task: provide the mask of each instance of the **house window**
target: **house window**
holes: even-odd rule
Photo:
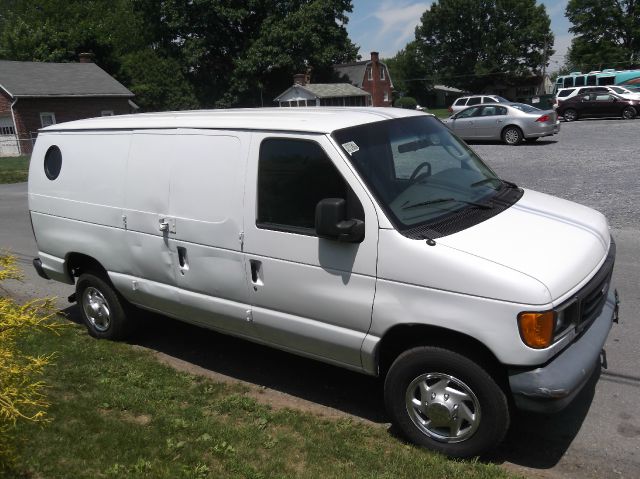
[[[56,124],[55,114],[51,112],[42,112],[40,113],[41,125],[43,128],[51,125]]]
[[[0,117],[0,135],[15,135],[15,131],[11,117]]]
[[[114,115],[114,111],[112,110],[102,110],[101,112],[101,116],[112,116]]]
[[[367,76],[368,80],[372,80],[373,78],[372,72],[372,68],[370,67],[368,68],[367,69]]]
[[[380,69],[380,80],[384,81],[385,79],[385,69],[386,68],[382,67]]]
[[[387,102],[389,101],[389,96],[388,91],[385,91],[384,94],[384,101]]]

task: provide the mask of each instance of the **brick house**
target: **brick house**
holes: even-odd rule
[[[343,78],[347,78],[351,84],[366,91],[371,94],[372,106],[392,106],[393,101],[392,97],[393,85],[387,65],[379,60],[379,56],[378,52],[371,52],[371,56],[370,60],[342,64],[338,64],[333,66],[334,71]]]
[[[53,63],[8,61],[0,60],[0,156],[12,156],[30,153],[38,129],[51,124],[92,117],[130,113],[138,108],[132,100],[134,94],[95,64],[89,61],[86,56],[81,56],[80,63]]]

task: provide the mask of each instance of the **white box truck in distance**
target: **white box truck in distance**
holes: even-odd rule
[[[433,116],[408,110],[368,108],[293,108],[145,114],[82,120],[41,129],[31,160],[29,179],[29,209],[40,256],[33,261],[41,277],[76,285],[76,297],[89,332],[97,338],[123,338],[136,316],[136,307],[382,378],[388,416],[410,441],[454,457],[477,456],[500,442],[508,429],[513,408],[550,412],[567,406],[592,375],[617,312],[617,296],[610,285],[616,250],[604,216],[590,208],[516,186],[499,178],[478,156]]]

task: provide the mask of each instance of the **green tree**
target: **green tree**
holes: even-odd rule
[[[147,25],[160,46],[181,59],[181,64],[188,66],[188,75],[203,106],[255,106],[261,104],[260,95],[265,106],[271,106],[274,97],[292,84],[292,75],[313,68],[314,82],[328,79],[332,73],[331,64],[355,60],[358,48],[349,40],[345,26],[348,20],[345,13],[352,10],[351,0],[202,0],[190,2],[179,0],[134,0],[136,7],[147,20]]]
[[[415,98],[421,104],[426,104],[428,90],[432,87],[434,78],[432,77],[433,69],[427,66],[431,64],[423,56],[415,41],[410,42],[393,57],[385,60],[390,72],[391,72],[395,90],[404,96],[409,96]]]
[[[606,68],[627,68],[640,65],[640,2],[636,0],[570,0],[566,8],[566,16],[572,24],[569,30],[576,35],[567,55],[568,64],[582,71]]]
[[[438,82],[472,91],[479,91],[485,86],[500,81],[505,81],[522,76],[541,73],[543,66],[554,52],[552,48],[554,38],[550,28],[550,19],[543,4],[537,5],[535,0],[438,0],[422,15],[421,23],[416,29],[416,43],[424,58],[432,61],[424,66],[438,76]]]
[[[203,107],[226,106],[255,106],[263,103],[270,106],[274,97],[292,84],[292,74],[312,69],[313,81],[325,81],[333,76],[332,64],[355,60],[358,48],[349,40],[345,26],[348,20],[346,13],[352,10],[351,0],[49,0],[27,2],[16,0],[0,0],[0,58],[20,60],[75,61],[80,51],[94,52],[96,62],[137,94],[136,101],[147,109],[180,109],[196,103]]]
[[[57,0],[40,0],[36,2],[26,2],[10,0],[0,0],[0,58],[23,61],[77,62],[79,53],[86,52],[92,53],[97,64],[124,84],[137,95],[135,101],[147,111],[198,107],[191,85],[187,81],[183,73],[184,67],[175,60],[167,56],[145,27],[142,12],[135,9],[136,5],[131,0],[93,0],[79,1]]]

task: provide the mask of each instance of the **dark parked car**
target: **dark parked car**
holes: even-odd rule
[[[583,95],[576,96],[563,101],[556,110],[558,115],[564,117],[565,121],[573,121],[580,118],[593,117],[621,117],[624,119],[634,119],[640,109],[640,101],[636,100],[629,100],[611,93],[594,92]]]

